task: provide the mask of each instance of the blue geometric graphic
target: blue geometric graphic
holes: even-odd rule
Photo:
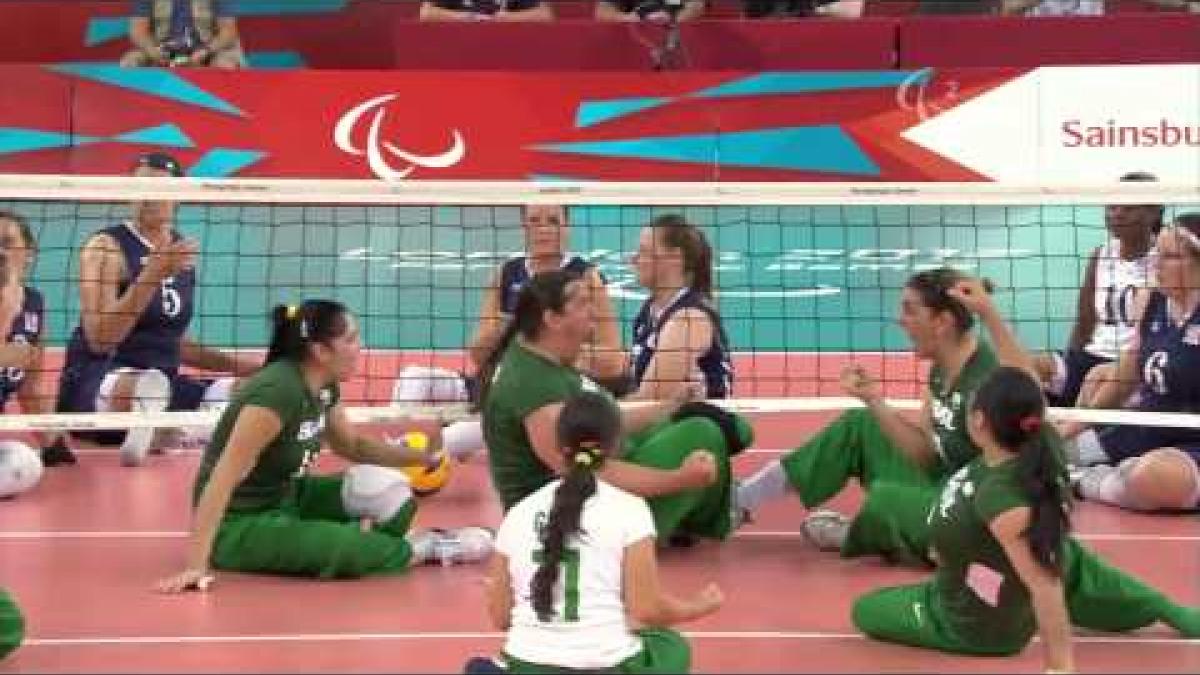
[[[221,99],[210,94],[167,70],[152,68],[123,68],[115,64],[76,63],[48,66],[51,70],[158,97],[237,116],[244,116],[242,111]]]
[[[155,145],[180,148],[190,148],[195,147],[194,142],[177,126],[173,124],[164,124],[130,132],[113,137],[113,140],[129,143]]]
[[[933,75],[933,68],[919,71],[862,71],[766,72],[744,77],[678,97],[640,97],[582,102],[577,110],[576,127],[581,128],[688,99],[705,99],[768,95],[803,94],[845,90],[891,88],[905,83],[924,84]]]
[[[674,99],[667,97],[640,97],[636,98],[615,99],[604,101],[586,101],[579,105],[576,116],[575,127],[583,128],[669,103]]]
[[[85,45],[90,47],[126,37],[128,33],[129,22],[127,17],[100,17],[90,19],[86,30]]]
[[[69,147],[75,145],[93,143],[102,139],[89,136],[75,136],[67,133],[8,127],[0,127],[0,154],[13,154],[28,151]]]
[[[303,57],[296,51],[260,51],[247,53],[246,57],[249,67],[264,69],[284,69],[303,68],[305,64]]]
[[[893,88],[905,83],[915,74],[910,71],[832,71],[826,72],[817,71],[813,72],[768,72],[752,75],[696,92],[689,96],[697,98],[718,98],[742,96],[811,93],[859,89]],[[913,83],[922,84],[930,77],[931,71],[920,71]]]
[[[188,172],[188,176],[213,178],[233,175],[242,169],[256,162],[266,155],[262,152],[258,151],[225,148],[217,148],[208,152],[195,162]]]
[[[345,8],[348,0],[233,0],[232,14],[242,16],[269,15],[288,15],[336,12]]]
[[[774,169],[813,171],[861,175],[879,175],[880,169],[842,129],[834,125],[823,125],[742,131],[719,134],[699,134],[596,141],[554,143],[534,146],[534,149],[551,152],[620,158],[672,161]]]

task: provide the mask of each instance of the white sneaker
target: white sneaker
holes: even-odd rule
[[[806,516],[801,526],[801,531],[805,538],[819,550],[824,551],[840,551],[849,531],[851,522],[850,518],[838,512],[830,510],[819,510],[810,513]]]
[[[730,510],[730,531],[734,532],[744,525],[753,522],[752,512],[747,508],[742,507],[739,497],[742,485],[742,481],[735,481],[734,487],[732,491]]]
[[[448,530],[435,528],[411,533],[408,538],[416,564],[432,564],[437,563],[446,566],[455,564],[479,562],[489,558],[494,548],[494,535],[491,530],[480,527],[466,527],[454,530]]]
[[[1098,494],[1100,485],[1110,474],[1119,470],[1118,467],[1103,464],[1084,467],[1069,467],[1069,478],[1072,491],[1077,499],[1086,500],[1094,499],[1094,495]]]
[[[139,372],[133,389],[131,401],[131,413],[153,413],[166,411],[171,392],[170,382],[166,375],[156,369]],[[120,448],[120,461],[123,466],[137,466],[143,463],[150,450],[154,445],[157,434],[155,427],[135,427],[127,430],[125,439]]]

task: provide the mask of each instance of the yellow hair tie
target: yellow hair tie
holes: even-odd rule
[[[286,312],[286,316],[289,320],[291,319],[295,319],[298,312],[298,307],[295,305],[288,305]]]
[[[574,454],[574,460],[575,464],[586,467],[590,466],[594,463],[595,459],[591,452],[581,451]]]

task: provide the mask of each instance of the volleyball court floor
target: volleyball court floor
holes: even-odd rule
[[[199,456],[194,450],[153,457],[140,469],[121,468],[113,451],[83,450],[78,466],[50,469],[37,491],[0,505],[0,584],[14,595],[27,615],[28,641],[0,666],[0,672],[458,672],[469,655],[496,653],[503,639],[489,624],[482,601],[482,566],[421,567],[401,576],[330,582],[221,573],[211,593],[164,596],[151,590],[157,580],[182,568],[191,484]],[[797,533],[803,510],[791,497],[762,511],[729,541],[663,552],[660,560],[667,588],[682,595],[715,580],[726,593],[726,604],[715,616],[681,627],[692,640],[694,672],[1033,672],[1042,670],[1042,650],[1036,643],[1018,657],[995,659],[967,658],[873,642],[856,634],[849,618],[854,598],[879,586],[920,581],[928,572],[888,566],[874,559],[848,560],[812,549]],[[1113,563],[1149,581],[1179,601],[1200,605],[1200,519],[1191,516],[1145,516],[1082,503],[1074,514],[1078,536]],[[1200,641],[1178,640],[1170,629],[1159,626],[1129,635],[1077,633],[1076,662],[1081,671],[1200,673]],[[497,525],[501,516],[488,482],[485,458],[459,467],[446,489],[422,500],[416,526]],[[735,473],[743,477],[817,431],[832,413],[756,414],[756,446],[735,460]],[[861,497],[853,486],[831,504],[852,511]],[[336,469],[338,460],[325,458],[321,468]]]

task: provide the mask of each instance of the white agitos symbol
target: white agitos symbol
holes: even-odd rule
[[[453,144],[450,149],[440,154],[424,156],[403,150],[388,141],[379,142],[380,129],[386,112],[384,105],[397,98],[399,94],[387,94],[370,99],[350,109],[338,120],[334,130],[334,142],[339,149],[351,155],[364,156],[364,150],[356,147],[350,137],[362,116],[375,108],[375,113],[371,120],[368,132],[365,154],[370,168],[378,178],[389,181],[401,180],[409,175],[416,167],[431,168],[447,168],[460,162],[466,154],[466,146],[458,129],[452,130]],[[406,167],[399,169],[394,168],[383,154],[384,150],[393,156],[408,163]]]

